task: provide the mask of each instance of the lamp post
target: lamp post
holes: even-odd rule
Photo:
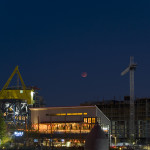
[[[115,137],[115,145],[116,147],[117,138],[115,135],[114,139]]]
[[[51,136],[50,143],[50,148],[53,150],[52,135],[52,115],[51,114],[47,114],[45,115],[50,117],[50,138]]]
[[[110,136],[110,146],[112,146],[111,140],[112,136],[111,134]]]

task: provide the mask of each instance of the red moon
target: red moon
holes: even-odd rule
[[[81,76],[85,78],[86,76],[87,78],[87,72],[83,72],[82,71]]]

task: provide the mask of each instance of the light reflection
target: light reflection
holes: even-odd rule
[[[39,132],[44,133],[52,134],[67,133],[89,133],[92,128],[94,127],[94,122],[93,124],[91,123],[52,123],[50,126],[50,123],[47,123],[43,124],[45,123],[41,124],[41,122],[38,127],[38,124],[34,124],[32,125],[34,130],[37,131],[39,127]],[[102,129],[107,133],[108,131],[108,127],[107,129],[105,128]]]

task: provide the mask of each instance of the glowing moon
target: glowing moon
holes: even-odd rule
[[[85,78],[86,76],[87,78],[87,72],[83,72],[82,71],[81,76]]]

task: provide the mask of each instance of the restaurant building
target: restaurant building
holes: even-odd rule
[[[87,135],[91,130],[97,122],[101,125],[101,127],[104,131],[108,138],[110,137],[110,129],[111,125],[110,121],[97,106],[74,106],[70,107],[55,107],[35,108],[30,108],[31,112],[31,119],[32,127],[33,131],[37,132],[41,135],[38,137],[42,138],[42,144],[46,146],[56,146],[54,147],[63,146],[69,147],[74,146],[83,146]]]

